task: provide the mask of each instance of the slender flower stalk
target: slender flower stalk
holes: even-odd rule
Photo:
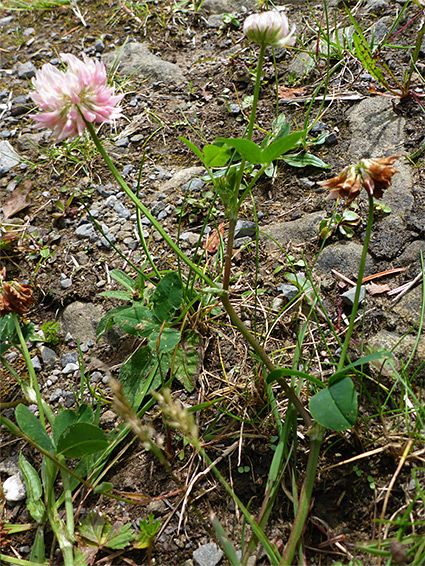
[[[339,175],[319,183],[321,186],[332,189],[327,198],[347,198],[347,205],[359,196],[362,187],[366,190],[368,197],[369,210],[368,221],[358,273],[355,295],[348,329],[345,338],[337,370],[340,371],[344,365],[357,314],[361,289],[367,254],[374,218],[374,209],[373,205],[374,197],[382,198],[384,191],[390,186],[393,175],[398,172],[392,165],[401,155],[389,156],[391,157],[363,159],[356,165],[351,165],[344,168]]]

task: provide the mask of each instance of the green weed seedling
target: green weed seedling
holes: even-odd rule
[[[99,294],[103,296],[132,302],[131,306],[122,305],[110,310],[99,323],[97,330],[97,340],[115,324],[128,334],[145,339],[147,343],[139,346],[135,352],[122,365],[119,378],[125,392],[134,408],[138,407],[141,391],[148,392],[157,388],[165,382],[165,377],[172,368],[174,376],[191,392],[193,388],[191,381],[191,371],[196,369],[198,363],[197,338],[193,333],[187,332],[183,339],[181,331],[174,328],[176,314],[181,306],[183,295],[183,288],[180,278],[173,272],[164,275],[153,291],[148,292],[142,276],[134,280],[122,271],[112,270],[110,276],[125,287],[126,291],[106,291]],[[183,348],[176,348],[180,344],[185,344]]]
[[[329,219],[323,219],[320,223],[319,230],[321,239],[326,240],[337,231],[344,237],[348,239],[352,238],[354,234],[354,228],[361,223],[361,217],[355,212],[352,210],[346,209],[341,213],[336,213]]]
[[[30,560],[43,563],[45,558],[44,535],[44,524],[48,521],[58,542],[66,566],[74,566],[75,562],[74,546],[75,538],[74,512],[72,502],[72,489],[84,481],[77,472],[69,470],[66,465],[66,458],[79,459],[76,470],[87,469],[87,458],[104,450],[109,444],[106,434],[95,423],[98,419],[90,406],[82,405],[75,411],[67,409],[60,412],[56,418],[50,415],[52,430],[51,434],[47,433],[45,425],[26,406],[21,404],[15,410],[16,425],[7,418],[0,416],[0,423],[13,434],[23,439],[41,453],[43,457],[40,476],[21,452],[19,463],[28,490],[27,507],[37,526],[36,537]],[[58,473],[61,475],[65,507],[65,519],[61,518],[59,511],[60,504],[55,492],[55,486]]]

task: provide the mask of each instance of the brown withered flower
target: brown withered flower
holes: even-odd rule
[[[9,281],[10,282],[5,281],[6,273],[6,268],[0,269],[0,318],[12,312],[14,312],[22,316],[27,312],[30,306],[34,301],[32,294],[33,291],[31,285],[21,283],[17,280]]]
[[[391,183],[392,176],[399,171],[391,166],[401,155],[396,155],[391,157],[363,159],[356,165],[350,165],[344,168],[337,176],[327,180],[319,182],[318,184],[331,190],[327,198],[330,199],[342,197],[347,199],[347,206],[358,197],[362,186],[372,197],[380,199],[383,195],[383,191],[387,189]]]

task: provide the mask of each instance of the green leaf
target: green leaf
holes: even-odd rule
[[[161,519],[155,519],[152,511],[148,516],[147,520],[145,519],[139,521],[140,533],[137,534],[135,540],[133,544],[134,548],[141,549],[147,548],[151,546],[154,537],[160,528],[161,524]]]
[[[42,523],[46,518],[46,511],[45,506],[42,500],[43,492],[41,481],[39,475],[30,463],[25,458],[20,451],[19,458],[19,464],[27,489],[27,495],[26,506],[33,519],[38,523]]]
[[[22,431],[46,451],[53,451],[54,447],[51,439],[36,416],[24,405],[20,404],[15,410],[15,417],[18,424]]]
[[[124,272],[120,270],[115,270],[115,269],[110,271],[110,276],[116,281],[126,288],[131,293],[135,290],[136,286],[134,281],[129,275]]]
[[[351,428],[355,423],[357,416],[357,395],[352,381],[349,377],[345,377],[315,394],[310,400],[309,407],[311,413],[315,421],[321,425],[332,430],[341,431]]]
[[[205,165],[212,167],[220,167],[226,165],[229,159],[230,155],[230,149],[226,147],[221,147],[214,145],[205,145],[203,149],[204,155],[204,161]]]
[[[173,350],[179,343],[181,339],[181,333],[177,330],[172,328],[164,327],[161,332],[159,325],[152,325],[151,329],[147,329],[148,335],[148,343],[151,348],[155,353],[158,351],[159,354],[164,354]],[[159,339],[159,347],[158,344],[158,337]]]
[[[117,549],[122,549],[128,546],[135,536],[132,528],[130,524],[112,526],[103,515],[92,512],[83,520],[79,529],[80,535],[90,544],[101,548]]]
[[[125,292],[127,291],[109,290],[111,291],[104,291],[98,294],[99,296],[126,301],[132,300],[133,298],[133,293]]]
[[[17,335],[13,319],[13,314],[11,313],[3,317],[0,317],[0,355],[2,355],[13,345],[19,345],[19,339]],[[35,334],[35,326],[33,323],[29,323],[21,327],[21,328],[25,341],[39,339],[41,338]]]
[[[96,340],[98,341],[115,323],[115,316],[122,311],[128,309],[128,306],[122,305],[110,310],[99,322],[97,326],[96,333]]]
[[[201,161],[201,162],[205,164],[204,160],[204,156],[200,149],[186,138],[179,136],[178,139],[179,139],[185,143]]]
[[[202,361],[201,350],[202,342],[197,334],[193,332],[185,332],[184,337],[179,348],[177,350],[174,359],[174,370],[173,374],[190,394],[194,389],[194,384],[198,375]]]
[[[330,167],[330,165],[326,164],[319,158],[309,153],[302,153],[294,155],[289,155],[282,158],[287,164],[292,166],[301,168],[308,166],[312,166],[325,169]]]
[[[67,427],[58,439],[57,446],[57,452],[62,454],[68,458],[80,458],[89,454],[94,454],[108,447],[109,443],[103,430],[93,424],[81,422],[77,422]]]
[[[217,138],[217,140],[225,143],[229,146],[233,148],[245,159],[249,162],[255,165],[261,164],[264,162],[262,152],[260,148],[253,142],[249,140],[238,138]]]
[[[124,393],[129,400],[132,405],[136,397],[142,389],[145,382],[153,366],[154,362],[151,349],[149,346],[141,346],[129,357],[121,367],[119,377]]]
[[[280,156],[296,146],[298,142],[302,135],[302,132],[295,132],[284,137],[278,139],[274,141],[269,145],[262,151],[262,163],[269,163],[273,161]]]
[[[331,385],[342,379],[347,373],[356,367],[374,362],[382,359],[389,360],[394,359],[393,355],[390,351],[382,350],[367,355],[360,358],[346,366],[341,370],[332,375],[329,379],[329,385]]]
[[[130,335],[136,335],[145,336],[146,330],[151,333],[152,319],[152,314],[149,308],[138,304],[133,304],[133,306],[122,309],[118,312],[114,313],[114,322]]]
[[[57,446],[59,438],[66,429],[71,425],[75,423],[78,419],[77,415],[74,410],[69,409],[65,409],[58,414],[55,420],[53,427],[53,438],[56,445]]]
[[[267,376],[266,379],[266,384],[271,384],[281,377],[293,377],[291,376],[299,377],[305,379],[314,383],[320,387],[323,387],[323,383],[321,381],[310,374],[296,370],[288,368],[282,368],[271,371]]]
[[[182,301],[183,291],[181,280],[175,272],[171,272],[163,277],[157,286],[152,296],[153,308],[154,314],[158,321],[162,322],[171,320],[175,312],[180,306]]]

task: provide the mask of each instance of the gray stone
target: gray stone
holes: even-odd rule
[[[418,285],[406,293],[392,308],[392,313],[394,313],[400,317],[406,322],[411,325],[416,324],[419,322],[422,303],[422,285]]]
[[[298,292],[298,288],[294,285],[286,284],[281,284],[276,287],[282,292],[283,298],[288,300],[289,301],[293,300],[297,295],[299,291]]]
[[[72,351],[61,356],[61,365],[63,369],[68,363],[78,364],[78,354],[76,351]]]
[[[176,188],[184,187],[186,183],[190,182],[194,178],[205,173],[205,168],[200,166],[184,168],[178,171],[168,180],[162,185],[162,191],[164,192],[169,191]]]
[[[246,237],[235,238],[234,242],[233,243],[233,247],[234,249],[238,249],[252,242],[252,238],[248,236],[244,236]]]
[[[61,288],[65,290],[66,289],[70,288],[72,285],[72,279],[70,278],[65,278],[61,280],[60,283]]]
[[[49,399],[49,402],[52,403],[56,402],[63,396],[63,392],[64,393],[62,388],[58,388],[54,390]]]
[[[21,162],[21,160],[19,156],[8,141],[3,141],[3,139],[0,143],[0,177],[1,177],[9,173],[10,170]]]
[[[3,484],[3,490],[6,501],[13,503],[20,501],[26,498],[26,487],[19,473],[6,479]]]
[[[354,286],[342,294],[341,293],[341,297],[344,303],[350,306],[353,306],[355,297],[356,289]],[[360,289],[359,301],[359,305],[365,299],[366,295],[366,290],[364,286],[362,285]]]
[[[405,364],[409,361],[412,352],[415,346],[416,338],[415,333],[403,336],[397,334],[386,330],[382,330],[368,339],[368,349],[373,352],[381,350],[391,351],[396,358],[396,362],[401,361]],[[412,361],[413,365],[409,370],[410,374],[412,369],[414,372],[425,360],[425,337],[421,337],[418,342],[416,351]],[[418,377],[423,378],[425,375],[425,367],[419,370]],[[373,364],[379,371],[383,361],[379,360]],[[390,366],[386,363],[385,367],[387,371],[391,372]]]
[[[94,48],[97,53],[101,53],[104,51],[105,47],[105,45],[102,39],[96,39],[94,44]]]
[[[124,137],[119,139],[115,142],[115,146],[118,147],[126,147],[129,145],[130,141],[128,137]]]
[[[18,65],[17,74],[18,78],[21,79],[27,79],[31,78],[35,76],[37,70],[35,66],[30,62],[25,62],[27,63],[22,63]]]
[[[214,543],[209,543],[203,545],[194,551],[193,558],[195,566],[216,566],[220,561],[223,556],[223,551]]]
[[[120,202],[119,201],[115,204],[114,208],[115,212],[122,218],[127,219],[131,216],[131,211],[127,208]]]
[[[122,176],[125,178],[135,169],[134,165],[130,164],[123,166]]]
[[[14,455],[0,460],[0,472],[8,475],[9,476],[19,473],[19,459],[18,455]]]
[[[294,57],[287,67],[287,71],[288,73],[298,77],[301,77],[308,74],[315,66],[314,60],[308,53],[304,52],[296,53]]]
[[[204,0],[202,6],[202,10],[204,10],[210,14],[239,13],[245,13],[249,11],[255,11],[257,8],[257,4],[256,0]]]
[[[313,213],[299,219],[293,221],[273,223],[261,229],[260,234],[260,239],[265,240],[267,248],[275,248],[277,243],[284,246],[290,242],[294,244],[301,244],[305,242],[317,239],[319,235],[319,226],[322,219],[326,217],[326,213],[322,211]]]
[[[255,235],[257,227],[256,223],[246,220],[238,220],[236,224],[234,236],[235,239],[242,238],[247,236],[251,237]]]
[[[60,317],[60,320],[63,334],[69,333],[81,343],[90,340],[96,341],[96,327],[100,320],[105,314],[101,305],[96,305],[92,303],[85,303],[77,301],[70,304],[66,307]]]
[[[167,84],[171,83],[178,84],[182,84],[187,82],[180,68],[174,64],[163,60],[151,53],[145,43],[133,42],[129,42],[123,46],[102,56],[102,60],[109,69],[118,60],[118,74],[127,76],[132,75],[135,80],[140,79],[148,78],[153,81],[161,81]]]
[[[401,255],[398,258],[397,262],[398,266],[406,266],[412,263],[417,262],[419,268],[420,264],[420,257],[421,251],[425,258],[425,240],[415,240],[405,248]]]
[[[74,363],[69,363],[62,369],[62,373],[65,375],[67,375],[76,371],[79,369],[79,365]]]
[[[75,403],[75,394],[71,391],[64,391],[63,395],[65,407],[69,408],[73,406]]]
[[[352,135],[349,152],[353,159],[358,159],[370,157],[380,157],[388,155],[393,155],[403,152],[404,144],[404,135],[405,119],[395,114],[391,101],[383,97],[366,98],[347,111],[347,115],[349,119],[349,125]]]
[[[146,508],[146,514],[153,513],[154,517],[158,517],[166,514],[169,510],[167,506],[164,501],[160,500],[156,500],[158,501],[152,501],[148,504]]]
[[[318,258],[315,268],[315,272],[321,277],[327,277],[331,276],[331,270],[334,269],[355,281],[357,277],[361,257],[363,249],[362,245],[352,242],[337,242],[324,248]],[[365,270],[365,275],[370,275],[373,263],[369,255],[367,254]]]
[[[35,356],[31,358],[31,360],[32,364],[35,371],[41,371],[42,369],[41,363],[39,358],[37,357],[39,356]]]
[[[76,233],[77,238],[81,239],[85,239],[90,238],[90,236],[94,233],[94,229],[93,225],[89,223],[85,223],[80,226],[78,226],[75,233]]]
[[[49,370],[52,369],[59,360],[59,359],[55,352],[50,348],[44,345],[40,347],[40,354],[43,362],[44,368]]]
[[[374,257],[380,260],[383,259],[391,260],[397,257],[406,244],[409,238],[409,234],[406,230],[405,224],[399,216],[391,214],[375,224],[373,230],[368,250]]]
[[[189,191],[196,192],[201,190],[205,185],[205,181],[204,181],[198,177],[195,177],[181,187],[184,192]]]

